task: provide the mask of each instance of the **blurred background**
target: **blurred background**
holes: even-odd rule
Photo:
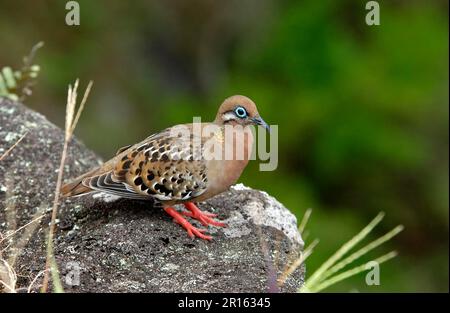
[[[448,1],[380,1],[381,26],[368,26],[365,22],[365,0],[284,1],[266,0],[226,1],[201,0],[179,1],[79,1],[81,12],[80,26],[66,26],[65,21],[65,1],[0,1],[0,66],[20,68],[22,59],[36,42],[45,41],[45,46],[38,51],[34,62],[42,67],[32,96],[24,101],[29,107],[42,113],[59,126],[63,126],[67,85],[80,77],[82,90],[92,78],[94,87],[75,133],[90,148],[105,158],[112,156],[119,147],[136,142],[157,131],[174,124],[192,122],[192,116],[201,116],[204,121],[213,119],[219,104],[227,95],[242,94],[252,97],[267,123],[279,125],[279,166],[275,172],[259,172],[257,161],[253,161],[240,180],[243,184],[267,191],[288,207],[300,220],[307,208],[313,209],[307,242],[317,237],[321,241],[307,262],[309,274],[343,243],[353,236],[380,211],[386,212],[386,217],[370,239],[374,239],[400,223],[407,229],[391,242],[376,250],[374,257],[396,248],[401,255],[381,266],[381,286],[366,286],[363,274],[332,287],[328,291],[406,292],[425,291],[448,291],[449,148],[448,29]]]

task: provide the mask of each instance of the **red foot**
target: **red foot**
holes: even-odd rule
[[[191,238],[198,237],[206,240],[210,240],[213,238],[210,236],[208,236],[202,233],[206,231],[205,229],[200,229],[195,227],[191,224],[178,212],[173,208],[172,207],[168,207],[164,209],[171,217],[173,217],[174,221],[184,227]]]
[[[181,212],[182,215],[188,216],[195,219],[199,221],[205,226],[211,225],[219,227],[226,227],[225,223],[218,222],[212,219],[212,217],[216,217],[218,215],[206,212],[202,212],[194,203],[190,202],[185,202],[184,205],[190,212]]]

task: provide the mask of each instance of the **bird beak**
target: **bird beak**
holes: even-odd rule
[[[253,123],[254,122],[257,125],[259,125],[263,127],[270,133],[270,126],[260,117],[255,117],[251,119]]]

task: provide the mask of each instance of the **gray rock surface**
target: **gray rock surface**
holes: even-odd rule
[[[215,238],[210,242],[198,239],[192,239],[157,206],[150,202],[122,199],[101,193],[61,201],[58,218],[55,246],[55,254],[65,292],[263,292],[276,290],[274,281],[296,257],[304,244],[297,230],[295,217],[275,199],[263,192],[254,190],[239,184],[224,193],[198,205],[201,209],[217,213],[219,218],[229,224],[227,228],[210,228],[209,232]],[[18,287],[26,287],[35,276],[45,267],[45,236],[47,231],[63,141],[63,132],[39,114],[28,109],[21,104],[0,98],[0,156],[25,132],[30,131],[21,143],[6,157],[0,162],[0,233],[4,236],[30,221],[34,213],[40,208],[47,211],[46,216],[32,233],[32,237],[24,248],[18,249],[19,255],[14,268],[18,275]],[[75,138],[71,143],[64,175],[66,181],[101,163],[100,159]],[[280,289],[285,292],[294,292],[303,284],[304,271],[304,266],[295,271]],[[19,244],[19,240],[28,227],[0,244],[0,250],[9,244],[3,255],[5,259]]]

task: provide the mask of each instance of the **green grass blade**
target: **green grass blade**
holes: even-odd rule
[[[53,285],[53,289],[54,293],[64,293],[64,289],[63,289],[59,274],[59,271],[53,254],[50,269],[51,267],[51,272]]]
[[[8,91],[6,87],[6,84],[3,77],[0,72],[0,96],[3,96],[8,95]]]
[[[347,242],[340,248],[326,261],[321,265],[305,283],[305,288],[312,289],[312,287],[323,279],[323,274],[339,260],[350,250],[368,235],[384,217],[384,213],[380,212],[372,221],[355,236]]]
[[[367,270],[367,267],[369,263],[374,261],[381,264],[397,256],[397,251],[392,251],[374,260],[346,271],[342,273],[332,277],[322,282],[316,286],[314,286],[308,290],[304,290],[303,292],[319,292],[343,280]]]
[[[15,89],[17,86],[16,79],[15,81],[14,74],[11,68],[7,66],[2,69],[3,76],[6,83],[6,87],[9,89]]]
[[[369,252],[395,236],[403,230],[404,228],[401,224],[384,235],[368,244],[359,250],[349,256],[332,267],[324,273],[321,280],[323,280],[331,276],[339,271],[349,264],[353,262]]]
[[[307,222],[308,222],[312,212],[312,209],[307,209],[303,216],[303,217],[299,225],[298,230],[302,236],[305,229]]]

